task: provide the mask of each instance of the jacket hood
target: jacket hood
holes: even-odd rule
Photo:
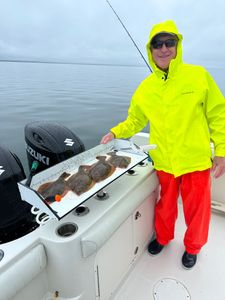
[[[155,64],[152,58],[152,54],[150,48],[150,44],[152,40],[157,34],[162,33],[167,33],[174,34],[178,37],[177,52],[176,58],[171,60],[171,62],[169,68],[169,72],[182,62],[182,43],[183,36],[179,33],[176,25],[174,21],[170,20],[167,20],[167,21],[157,24],[154,25],[150,33],[148,42],[146,46],[148,57],[149,62],[155,72],[162,72]]]

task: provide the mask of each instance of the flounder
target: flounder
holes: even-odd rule
[[[94,181],[97,182],[103,181],[103,180],[112,175],[115,170],[115,167],[105,159],[108,157],[104,156],[98,156],[95,158],[99,161],[90,166],[87,166],[87,169],[89,174]]]
[[[61,174],[57,180],[50,182],[45,183],[39,186],[39,187],[37,190],[38,194],[39,192],[47,202],[53,202],[55,201],[54,198],[56,195],[60,195],[62,197],[66,195],[66,194],[69,190],[67,186],[67,184],[65,180],[70,174],[65,172]],[[49,200],[50,199],[52,200]]]
[[[110,157],[107,161],[112,165],[115,167],[122,168],[127,168],[131,161],[131,158],[127,156],[121,156],[116,154],[116,152],[110,152],[106,154],[111,156]]]
[[[78,172],[73,175],[67,180],[67,184],[70,189],[78,195],[80,195],[85,192],[89,190],[95,183],[92,179],[87,170],[86,166],[80,165],[82,166],[79,166]]]

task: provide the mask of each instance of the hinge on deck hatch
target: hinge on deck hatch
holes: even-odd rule
[[[100,299],[100,289],[99,274],[98,266],[97,264],[95,271],[95,279],[96,293],[96,299]]]

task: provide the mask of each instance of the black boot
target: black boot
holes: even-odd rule
[[[195,264],[197,260],[197,255],[195,254],[190,254],[185,251],[182,257],[182,264],[185,269],[191,269]]]
[[[159,243],[158,242],[155,238],[153,241],[152,240],[148,246],[148,251],[151,255],[155,255],[159,254],[164,247],[164,246]]]

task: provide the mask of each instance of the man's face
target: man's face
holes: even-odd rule
[[[171,60],[176,57],[177,51],[177,40],[175,37],[171,37],[171,35],[167,35],[157,38],[156,40],[153,44],[152,42],[151,48],[152,56],[153,60],[158,67],[159,68],[164,71],[167,71]],[[161,43],[164,42],[166,43]]]

